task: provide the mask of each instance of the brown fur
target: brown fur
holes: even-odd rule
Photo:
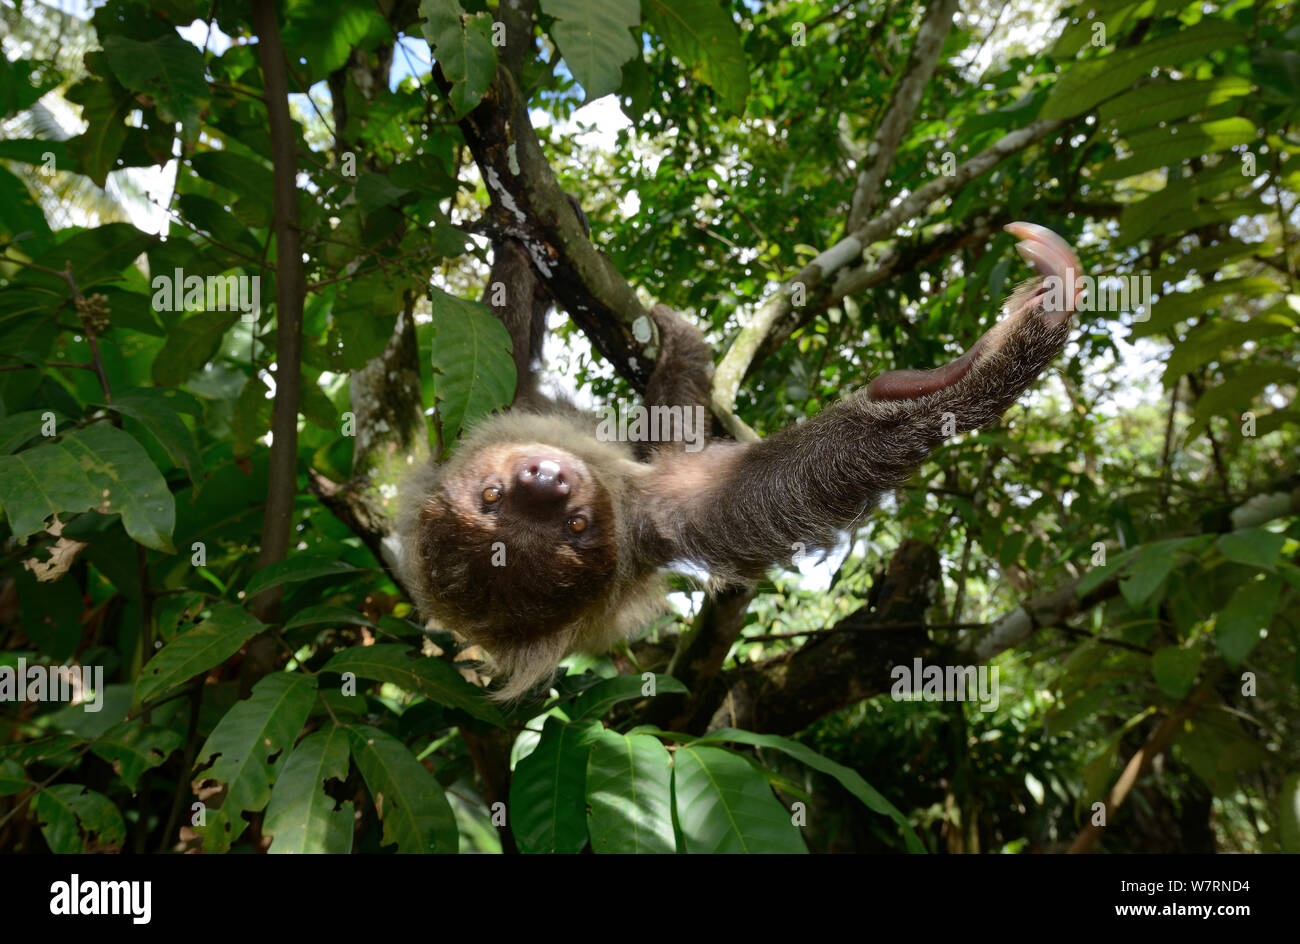
[[[645,625],[663,606],[661,567],[686,561],[710,573],[712,585],[758,578],[771,564],[787,562],[796,548],[829,547],[890,489],[900,486],[942,441],[949,418],[961,432],[994,422],[1058,354],[1069,332],[1069,314],[1044,312],[1037,279],[1018,290],[1007,305],[1011,313],[986,334],[962,363],[917,382],[909,375],[884,375],[870,391],[859,391],[811,419],[754,444],[713,442],[694,454],[670,443],[635,452],[626,445],[598,441],[594,422],[569,408],[521,409],[483,421],[444,467],[424,469],[408,489],[403,527],[404,565],[419,609],[486,649],[507,681],[497,697],[515,698],[551,675],[560,659],[574,650],[601,650]],[[647,405],[694,405],[707,403],[712,358],[701,334],[661,305],[653,310],[663,347],[648,389]],[[511,502],[515,470],[525,456],[551,457],[573,469],[577,480],[554,520],[513,513]],[[1051,263],[1035,263],[1044,274],[1060,275],[1066,265],[1079,266],[1070,249],[1051,233],[1024,238],[1054,248]],[[507,498],[498,510],[488,511],[480,498],[486,483],[502,484]],[[563,514],[585,514],[589,527],[577,537],[562,530]]]

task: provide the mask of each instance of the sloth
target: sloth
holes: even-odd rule
[[[714,439],[692,453],[679,442],[658,442],[638,454],[630,444],[602,440],[595,418],[528,393],[509,414],[490,416],[473,429],[450,460],[422,469],[403,490],[403,575],[422,614],[487,652],[491,672],[503,680],[493,697],[509,702],[551,677],[562,658],[575,651],[600,652],[651,622],[666,606],[665,570],[678,563],[708,574],[710,588],[754,580],[803,549],[829,549],[888,491],[900,486],[947,437],[991,424],[1028,388],[1063,348],[1082,289],[1080,263],[1068,243],[1035,223],[1012,223],[1005,228],[1039,276],[1021,285],[1005,303],[1006,315],[960,357],[934,370],[890,370],[814,417],[751,444]],[[712,355],[700,332],[664,305],[651,309],[662,345],[644,397],[647,406],[702,408],[709,404]],[[527,367],[537,338],[535,318],[515,317],[516,364]],[[497,252],[502,264],[521,272],[523,253]],[[519,292],[537,310],[534,291]]]

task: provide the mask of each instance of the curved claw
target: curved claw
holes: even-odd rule
[[[1081,278],[1083,270],[1075,252],[1067,242],[1048,228],[1030,222],[1014,222],[1004,227],[1005,231],[1021,239],[1016,245],[1017,251],[1046,281],[1028,296],[1017,294],[1012,300],[1013,310],[1008,317],[985,333],[967,352],[946,365],[928,370],[905,369],[890,371],[874,379],[866,390],[872,400],[892,400],[911,399],[939,391],[956,383],[964,377],[986,347],[1000,345],[1027,309],[1041,307],[1043,321],[1054,327],[1064,323],[1076,308],[1084,289]]]

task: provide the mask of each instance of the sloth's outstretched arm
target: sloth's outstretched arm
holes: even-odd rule
[[[953,433],[982,427],[995,421],[1030,385],[1063,348],[1080,291],[1074,290],[1083,271],[1071,247],[1052,232],[1035,224],[1015,223],[1005,228],[1022,240],[1016,248],[1040,275],[1022,287],[1007,301],[1008,314],[960,358],[930,371],[900,370],[880,375],[870,385],[812,419],[751,445],[715,444],[693,457],[678,456],[652,467],[648,485],[651,513],[672,557],[697,562],[721,579],[756,577],[770,564],[788,560],[797,549],[829,545],[884,493],[904,483],[929,454]]]

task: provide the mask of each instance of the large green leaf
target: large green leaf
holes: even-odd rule
[[[383,823],[382,845],[396,844],[399,853],[458,853],[458,831],[453,813],[442,789],[435,778],[400,741],[374,727],[356,726],[348,729],[353,756],[366,782]]]
[[[1098,111],[1098,121],[1112,124],[1118,133],[1123,134],[1163,122],[1181,119],[1251,92],[1253,86],[1247,79],[1237,76],[1222,76],[1206,79],[1185,79],[1177,81],[1158,80],[1139,87],[1104,104]]]
[[[568,713],[573,721],[594,720],[603,717],[615,704],[642,697],[645,684],[640,675],[623,675],[597,683],[582,693],[575,701]],[[687,688],[673,677],[657,673],[654,678],[655,697],[668,693],[688,694]]]
[[[500,320],[494,316],[486,305],[457,298],[434,288],[431,292],[434,331],[432,346],[432,362],[444,442],[451,443],[462,430],[493,411],[508,406],[514,395],[516,380],[509,333]]]
[[[1262,639],[1262,634],[1272,620],[1278,606],[1282,582],[1275,577],[1266,579],[1252,579],[1237,589],[1216,619],[1215,636],[1220,652],[1229,666],[1235,670],[1246,659]]]
[[[628,30],[640,23],[640,3],[636,0],[541,0],[541,11],[555,19],[551,32],[572,74],[583,88],[589,101],[614,92],[620,85],[623,64],[638,54],[638,47]]]
[[[690,68],[694,77],[713,88],[730,111],[738,115],[743,113],[750,90],[750,71],[739,31],[728,10],[716,0],[642,0],[646,18],[653,26],[671,53]]]
[[[464,114],[477,105],[490,84],[496,68],[497,58],[492,39],[492,18],[486,13],[467,14],[456,0],[422,0],[419,11],[422,21],[422,32],[446,78],[453,85],[449,97],[456,115]]]
[[[99,491],[91,482],[78,460],[78,455],[60,443],[48,443],[11,455],[0,456],[0,504],[8,518],[14,538],[20,541],[43,527],[44,519],[52,514],[85,511],[99,505]]]
[[[136,684],[135,701],[140,704],[223,662],[239,650],[246,641],[266,627],[241,607],[225,602],[215,603],[210,616],[200,624],[177,637],[157,653],[145,666]]]
[[[35,262],[56,273],[69,272],[82,295],[89,295],[91,289],[101,283],[121,279],[128,266],[156,242],[155,238],[126,223],[110,223],[94,228],[75,232],[41,254]],[[28,270],[23,273],[22,282],[47,288],[66,300],[71,298],[71,288],[64,276]]]
[[[281,672],[268,675],[255,685],[249,698],[236,703],[221,719],[204,744],[196,763],[196,791],[204,781],[215,780],[226,785],[226,795],[220,808],[206,810],[206,824],[197,827],[206,851],[227,851],[249,824],[242,813],[264,809],[270,799],[271,791],[307,718],[316,696],[316,680],[309,676]]]
[[[183,391],[151,388],[134,388],[115,396],[110,408],[121,414],[137,421],[153,436],[177,465],[185,470],[193,482],[198,482],[203,471],[202,462],[195,436],[180,417],[181,412],[196,416],[201,415],[201,407],[196,399]]]
[[[152,379],[158,387],[179,387],[216,354],[223,336],[242,317],[239,311],[202,311],[189,313],[170,330],[163,348],[155,358],[152,367]]]
[[[592,745],[602,729],[599,722],[566,723],[553,716],[546,719],[541,736],[534,750],[517,764],[511,783],[509,809],[512,831],[521,853],[578,853],[587,841],[586,814],[586,781],[588,761]]]
[[[1274,384],[1292,384],[1300,374],[1300,370],[1288,364],[1272,363],[1264,363],[1256,365],[1244,366],[1222,383],[1206,391],[1197,402],[1193,415],[1197,421],[1189,431],[1189,435],[1203,427],[1211,417],[1226,415],[1238,420],[1240,410],[1252,405],[1265,389]]]
[[[1185,338],[1178,342],[1169,357],[1162,378],[1163,385],[1168,391],[1185,375],[1213,361],[1223,362],[1223,354],[1238,350],[1245,344],[1288,334],[1297,335],[1296,341],[1300,342],[1300,332],[1296,332],[1296,324],[1287,316],[1277,312],[1258,315],[1247,321],[1219,320],[1201,324],[1190,331]]]
[[[1171,175],[1162,189],[1154,192],[1142,199],[1125,205],[1120,216],[1120,244],[1128,245],[1153,232],[1169,233],[1169,217],[1174,211],[1184,209],[1246,185],[1249,178],[1243,178],[1238,162],[1225,160],[1221,165],[1184,176]],[[1215,270],[1209,270],[1206,275],[1213,275]]]
[[[1084,112],[1125,90],[1139,79],[1150,74],[1153,69],[1172,68],[1244,41],[1245,35],[1239,26],[1220,18],[1214,18],[1148,42],[1073,64],[1056,83],[1040,114],[1041,118],[1067,118]]]
[[[1098,181],[1113,181],[1221,151],[1254,141],[1256,137],[1256,126],[1247,118],[1232,117],[1215,120],[1153,129],[1129,137],[1131,156],[1104,164],[1094,172],[1093,178]]]
[[[1286,778],[1279,793],[1279,842],[1283,853],[1300,854],[1300,773],[1291,773]]]
[[[736,742],[782,751],[810,768],[834,778],[847,790],[871,810],[892,819],[899,827],[909,851],[922,854],[925,849],[905,816],[881,794],[871,786],[853,769],[832,761],[802,744],[777,735],[762,734],[731,728],[723,728],[709,733],[702,741],[719,740]]]
[[[262,831],[273,837],[268,852],[277,854],[308,853],[344,854],[351,851],[354,820],[354,805],[347,801],[338,803],[323,790],[328,780],[346,781],[349,771],[349,737],[346,729],[331,725],[304,738],[294,749],[272,789]]]
[[[41,790],[33,801],[33,810],[48,845],[55,854],[76,854],[119,845],[125,841],[125,825],[117,808],[108,797],[79,784],[58,784]]]
[[[490,701],[482,690],[468,683],[453,666],[438,658],[409,656],[406,645],[398,644],[380,644],[369,646],[356,646],[335,654],[319,671],[340,673],[350,672],[359,677],[390,683],[443,705],[460,709],[483,721],[503,727],[505,723],[499,708]]]
[[[83,133],[65,142],[66,151],[77,169],[101,188],[106,186],[107,174],[117,168],[118,158],[126,141],[128,129],[124,120],[136,105],[130,92],[116,82],[87,78],[68,91],[67,98],[82,107],[82,117],[89,125]]]
[[[284,560],[269,565],[257,572],[249,581],[245,588],[245,596],[251,599],[267,589],[286,583],[299,582],[326,576],[340,578],[358,576],[366,571],[340,560],[310,553],[295,553]]]
[[[76,458],[100,496],[99,512],[121,514],[125,530],[134,540],[154,550],[173,553],[172,534],[175,523],[175,504],[171,491],[146,451],[127,433],[106,423],[99,423],[74,432],[63,438],[63,444]]]
[[[164,119],[186,125],[188,139],[196,138],[199,116],[208,104],[209,96],[202,53],[194,44],[173,31],[167,31],[148,41],[138,41],[122,34],[110,34],[102,38],[104,53],[117,79],[128,89],[148,96]]]
[[[1190,690],[1200,669],[1202,659],[1200,650],[1171,645],[1160,648],[1153,654],[1151,662],[1152,672],[1159,689],[1171,698],[1182,699]]]
[[[1281,286],[1267,276],[1251,276],[1225,279],[1209,283],[1194,291],[1164,294],[1153,306],[1149,320],[1135,325],[1130,336],[1136,338],[1162,334],[1182,321],[1201,315],[1233,296],[1261,297],[1281,290]]]
[[[1218,540],[1217,547],[1222,555],[1229,560],[1270,571],[1274,570],[1280,553],[1287,540],[1286,534],[1273,532],[1263,528],[1255,527],[1223,534]]]
[[[789,812],[773,794],[766,777],[740,756],[724,749],[691,743],[679,746],[674,759],[673,785],[674,805],[685,851],[691,853],[807,853],[807,848]]]
[[[118,775],[132,791],[136,791],[143,773],[160,765],[185,742],[182,735],[177,731],[133,720],[120,723],[96,737],[91,746],[92,751],[99,757],[113,765]]]
[[[640,734],[625,735],[606,729],[600,731],[591,749],[586,776],[587,825],[593,852],[599,853],[674,853],[677,849],[672,819],[671,757],[657,737]]]

